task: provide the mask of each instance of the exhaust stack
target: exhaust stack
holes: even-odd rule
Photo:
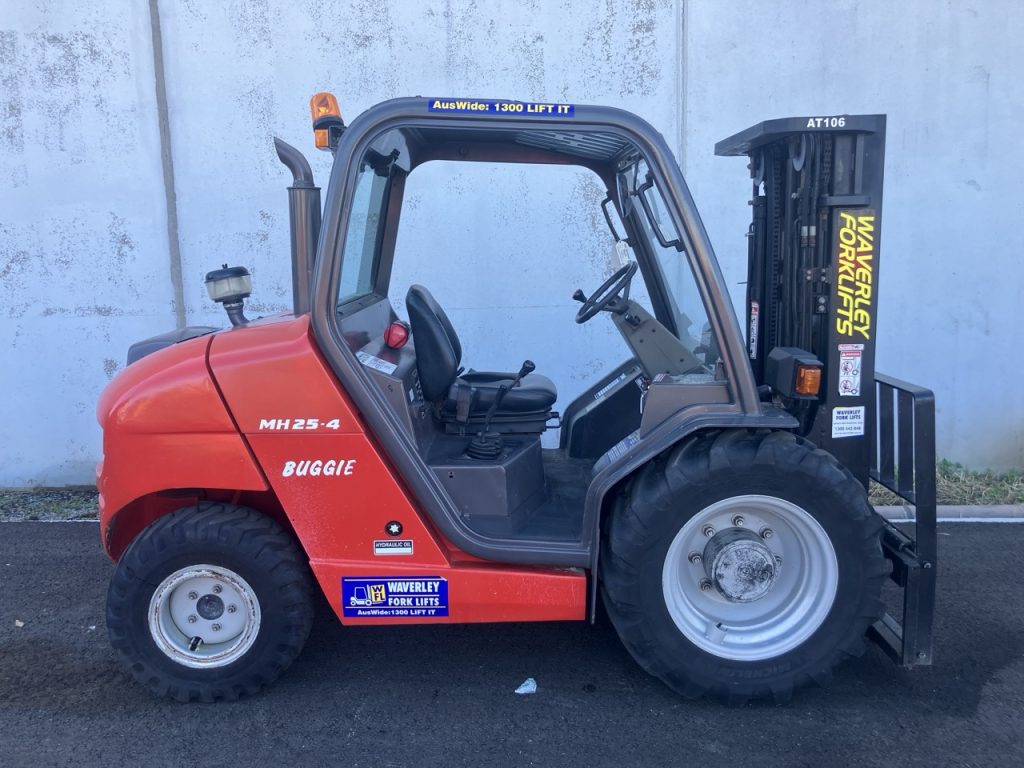
[[[311,294],[317,246],[321,225],[321,203],[320,188],[315,186],[310,165],[300,151],[275,136],[274,141],[279,160],[293,173],[293,184],[288,188],[289,202],[293,288],[293,311],[296,316],[309,312],[311,307]]]

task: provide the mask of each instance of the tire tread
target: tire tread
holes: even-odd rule
[[[680,443],[662,460],[652,461],[638,471],[609,514],[611,518],[605,527],[600,560],[600,588],[607,612],[628,650],[642,667],[688,699],[711,695],[737,707],[753,699],[765,699],[781,704],[790,701],[794,690],[809,684],[828,685],[834,667],[845,658],[864,653],[864,632],[885,612],[879,593],[890,566],[880,547],[881,519],[874,513],[861,486],[851,473],[830,455],[804,439],[786,432],[728,430],[702,433]],[[712,477],[769,469],[776,472],[780,466],[818,485],[830,487],[851,503],[845,505],[847,514],[859,533],[859,552],[863,565],[864,587],[851,632],[811,666],[780,678],[746,683],[724,682],[711,671],[669,661],[639,603],[630,596],[641,594],[645,565],[650,567],[650,553],[659,543],[651,537],[657,518],[673,512],[694,486]]]
[[[109,587],[106,616],[110,641],[118,657],[136,680],[158,695],[184,702],[232,700],[255,693],[278,676],[298,656],[312,627],[312,584],[305,557],[292,537],[271,519],[254,510],[226,503],[202,502],[194,507],[178,510],[155,521],[132,542],[117,565]],[[166,574],[160,570],[167,558],[191,550],[227,553],[270,576],[272,595],[261,595],[261,599],[273,598],[280,621],[280,637],[268,644],[264,656],[237,670],[227,667],[198,672],[217,672],[194,679],[193,671],[181,666],[179,675],[167,673],[162,657],[149,658],[149,653],[162,654],[148,639],[148,624],[130,611],[139,589],[154,589]],[[204,555],[196,554],[196,562],[202,562]]]

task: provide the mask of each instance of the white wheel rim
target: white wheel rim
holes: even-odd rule
[[[149,628],[153,641],[161,651],[175,662],[191,668],[210,668],[226,666],[243,656],[253,644],[258,634],[261,620],[259,602],[253,589],[241,576],[227,568],[204,564],[179,569],[165,578],[154,592],[149,605]]]
[[[745,495],[722,500],[701,510],[682,527],[668,548],[663,568],[662,588],[666,607],[674,623],[687,639],[702,650],[728,660],[755,661],[778,657],[802,644],[821,626],[832,607],[838,586],[838,562],[833,545],[823,527],[804,509],[780,498],[761,495]],[[708,578],[702,556],[711,537],[735,527],[758,534],[757,550],[766,547],[777,563],[774,579],[764,593],[746,603],[727,598]],[[690,561],[694,553],[702,555],[697,562]]]

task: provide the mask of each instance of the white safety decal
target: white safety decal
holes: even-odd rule
[[[355,354],[361,363],[366,366],[382,372],[389,375],[393,374],[397,368],[397,364],[391,363],[360,350]]]
[[[757,359],[757,349],[759,334],[759,327],[760,323],[759,318],[760,308],[758,302],[751,302],[748,338],[749,338],[749,355],[751,359]]]
[[[859,396],[861,392],[861,366],[864,344],[838,344],[840,366],[838,384],[838,392],[840,396]]]
[[[832,426],[832,438],[838,438],[860,436],[865,435],[865,406],[855,407],[837,407],[833,409]]]
[[[626,379],[628,374],[622,373],[612,381],[597,391],[594,396],[595,400],[603,397],[620,383]]]

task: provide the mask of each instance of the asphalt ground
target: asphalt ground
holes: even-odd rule
[[[661,765],[714,766],[1024,766],[1024,593],[1020,580],[1024,525],[953,524],[941,525],[935,667],[910,672],[898,669],[876,648],[840,667],[829,689],[804,689],[786,706],[759,704],[731,710],[713,701],[689,701],[678,697],[634,665],[605,618],[596,624],[496,625],[345,629],[322,603],[307,647],[293,667],[259,696],[233,703],[183,705],[154,698],[118,668],[108,644],[103,621],[105,590],[113,567],[101,552],[94,523],[0,523],[0,766],[224,766],[245,765],[416,766],[657,766]],[[537,679],[537,694],[519,697],[513,690],[528,676]]]

